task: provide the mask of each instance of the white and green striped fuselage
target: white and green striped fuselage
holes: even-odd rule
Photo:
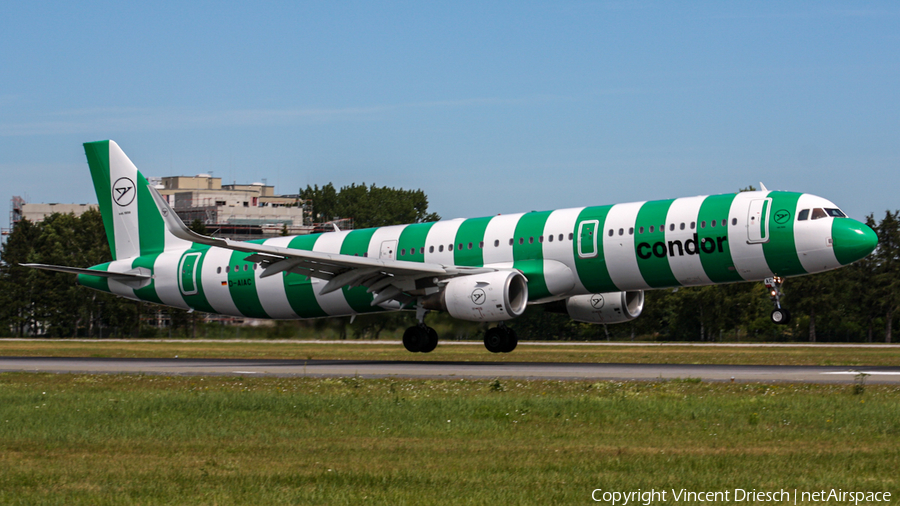
[[[859,222],[843,217],[810,218],[809,210],[837,210],[835,204],[814,195],[779,191],[757,191],[740,193],[502,215],[278,238],[250,242],[293,249],[409,262],[519,270],[527,279],[529,303],[539,303],[587,294],[761,280],[774,276],[787,277],[834,269],[866,256],[874,246]],[[326,281],[287,271],[263,278],[259,263],[247,261],[248,253],[179,240],[153,220],[115,213],[110,221],[131,220],[131,230],[141,229],[140,255],[116,260],[93,269],[117,272],[145,272],[153,276],[149,283],[137,288],[107,277],[79,274],[79,283],[125,297],[206,312],[245,317],[287,319],[335,316],[399,309],[401,304],[394,300],[371,306],[374,295],[361,286],[320,294]],[[143,214],[152,214],[149,199],[138,190],[136,207]]]

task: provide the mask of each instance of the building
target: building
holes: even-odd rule
[[[279,235],[286,230],[288,234],[294,235],[310,233],[314,226],[305,222],[305,201],[297,195],[276,195],[274,187],[263,183],[239,184],[222,184],[220,178],[205,174],[193,176],[172,176],[153,180],[157,189],[187,225],[199,219],[212,235],[244,239]]]

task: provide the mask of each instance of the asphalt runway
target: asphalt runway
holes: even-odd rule
[[[389,361],[369,360],[279,360],[140,358],[135,359],[99,358],[0,357],[0,372],[37,372],[60,373],[193,375],[331,377],[356,376],[366,378],[383,378],[387,377],[449,379],[459,378],[478,379],[613,380],[644,380],[698,378],[705,381],[842,383],[854,383],[860,373],[866,373],[866,383],[900,384],[900,367],[861,367],[857,369],[837,366],[764,366],[730,365],[631,364],[579,363],[537,363]]]

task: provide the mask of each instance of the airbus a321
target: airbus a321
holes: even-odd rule
[[[113,260],[87,268],[26,264],[33,267],[77,274],[78,284],[126,298],[199,311],[248,318],[303,319],[413,309],[419,322],[405,330],[402,343],[410,352],[430,352],[438,345],[438,334],[424,323],[426,312],[443,311],[460,320],[499,323],[485,331],[484,343],[489,352],[511,352],[518,343],[515,331],[504,323],[521,315],[528,304],[544,304],[581,322],[610,324],[630,321],[642,313],[645,290],[764,280],[773,301],[772,321],[784,325],[791,317],[780,303],[782,279],[840,268],[869,255],[877,246],[877,235],[866,225],[847,217],[833,202],[811,194],[768,190],[524,213],[282,237],[243,242],[201,235],[189,230],[114,141],[85,142],[84,146]]]

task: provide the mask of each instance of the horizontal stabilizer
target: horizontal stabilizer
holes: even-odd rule
[[[51,265],[43,264],[31,263],[29,264],[20,264],[21,266],[51,271],[75,274],[81,274],[109,278],[119,280],[148,280],[152,276],[148,274],[121,272],[114,272],[72,267]]]

